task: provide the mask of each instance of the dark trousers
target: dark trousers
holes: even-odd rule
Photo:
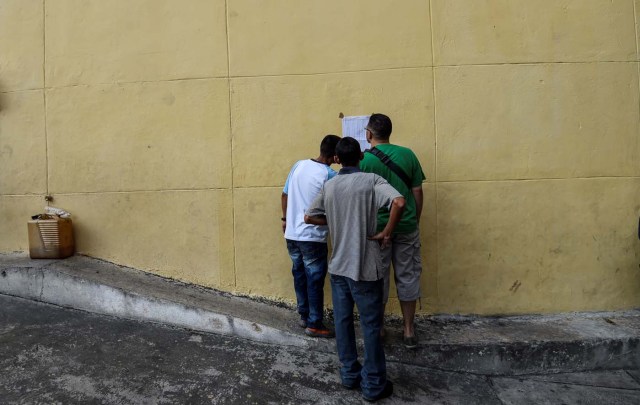
[[[380,332],[383,325],[383,293],[384,283],[383,279],[375,281],[355,281],[349,278],[332,274],[330,277],[332,292],[337,350],[341,364],[340,373],[343,384],[353,386],[361,376],[361,386],[363,395],[367,397],[374,397],[381,393],[386,384],[386,366],[385,355]],[[364,362],[362,366],[358,360],[354,324],[354,303],[357,307],[360,317],[362,334],[364,339]]]

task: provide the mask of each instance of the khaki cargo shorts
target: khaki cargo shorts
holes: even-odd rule
[[[394,278],[396,285],[397,293],[399,301],[414,301],[420,299],[420,279],[422,270],[422,266],[420,252],[420,240],[419,229],[413,232],[406,234],[396,234],[392,236],[392,243],[391,247],[381,251],[382,265],[385,270],[384,283],[384,303],[388,303],[390,283],[390,264],[393,263],[394,271]]]

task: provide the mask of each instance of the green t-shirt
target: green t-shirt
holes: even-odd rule
[[[365,172],[375,173],[386,179],[397,191],[401,193],[406,200],[405,208],[400,221],[393,232],[400,234],[413,232],[417,229],[416,204],[412,191],[401,178],[397,175],[377,157],[370,153],[365,153],[364,158],[360,163],[360,169]],[[391,144],[379,144],[376,148],[384,153],[410,177],[412,188],[420,186],[425,178],[420,164],[414,153],[408,148]],[[380,232],[386,225],[389,219],[389,211],[385,209],[381,209],[378,213],[377,222],[377,231]]]

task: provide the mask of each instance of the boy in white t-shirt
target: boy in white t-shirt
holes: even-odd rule
[[[304,222],[305,212],[326,181],[337,174],[330,166],[334,162],[335,146],[341,138],[335,135],[326,135],[320,145],[320,156],[316,159],[308,159],[299,161],[294,164],[287,178],[282,194],[282,225],[289,255],[292,261],[292,271],[297,302],[297,308],[300,315],[300,326],[304,327],[307,336],[333,338],[335,333],[323,324],[324,297],[324,284],[327,271],[327,241],[328,227],[308,224]]]

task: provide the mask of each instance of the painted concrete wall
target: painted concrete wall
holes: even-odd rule
[[[318,142],[327,133],[340,133],[339,113],[357,115],[384,112],[394,120],[393,142],[414,148],[426,171],[425,208],[421,224],[424,264],[422,312],[498,314],[620,309],[640,306],[640,243],[636,236],[640,206],[640,102],[638,32],[640,0],[445,0],[365,1],[133,0],[0,0],[0,251],[27,250],[26,220],[42,210],[44,194],[74,215],[78,252],[170,277],[231,291],[290,300],[294,297],[288,259],[280,227],[279,196],[289,168],[297,159],[317,156]]]

